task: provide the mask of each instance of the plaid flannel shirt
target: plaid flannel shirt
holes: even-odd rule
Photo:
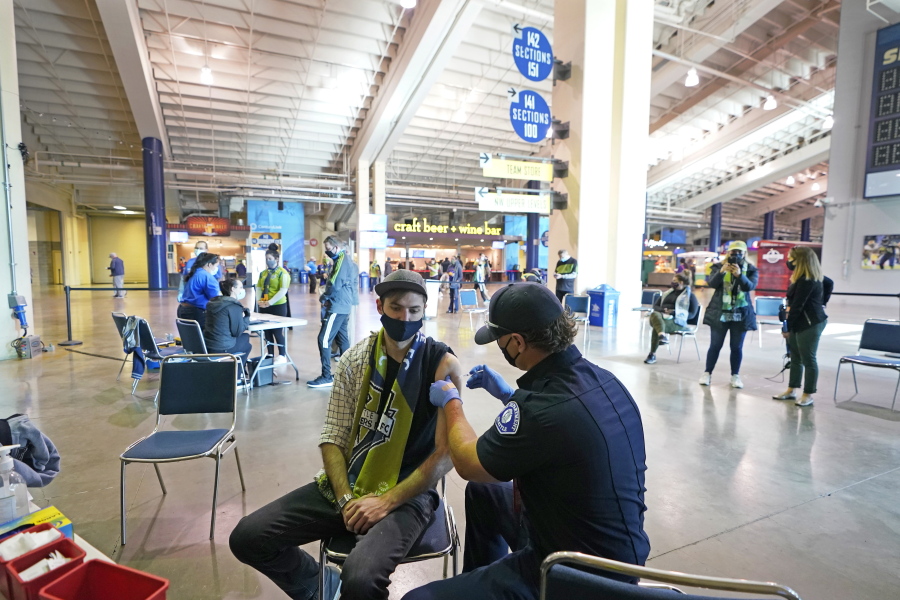
[[[320,445],[327,443],[335,444],[347,452],[349,447],[352,424],[365,374],[378,333],[371,332],[370,336],[351,347],[341,358],[335,370],[334,385],[331,392],[324,425],[319,440]]]

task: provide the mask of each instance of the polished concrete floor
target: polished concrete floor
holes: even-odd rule
[[[662,348],[657,365],[643,365],[648,338],[635,314],[623,309],[618,328],[594,329],[586,356],[622,379],[642,409],[648,452],[646,528],[652,543],[650,566],[704,574],[779,581],[810,599],[900,599],[900,414],[889,411],[896,378],[893,372],[859,369],[860,394],[837,406],[831,400],[838,356],[854,353],[865,317],[898,318],[896,299],[834,299],[828,311],[831,318],[820,347],[821,381],[815,406],[803,409],[769,399],[786,385],[769,380],[780,369],[782,348],[777,331],[764,333],[762,350],[754,337],[745,343],[744,390],[729,388],[726,349],[708,389],[697,384],[703,368],[689,340],[679,365]],[[283,597],[271,583],[233,559],[226,540],[240,516],[311,480],[320,465],[317,443],[329,392],[309,389],[303,383],[319,373],[315,342],[318,308],[315,298],[296,285],[291,294],[294,315],[308,318],[310,325],[290,332],[289,347],[300,368],[300,382],[254,390],[238,399],[237,431],[248,489],[242,495],[233,458],[229,456],[222,473],[215,542],[208,539],[213,476],[213,461],[179,463],[162,467],[169,493],[164,498],[150,466],[128,466],[128,545],[122,547],[119,532],[119,454],[129,443],[153,429],[155,380],[144,380],[132,397],[128,375],[115,382],[122,349],[109,314],[112,309],[147,317],[157,335],[174,331],[175,293],[132,292],[123,301],[95,291],[73,293],[73,336],[85,343],[69,351],[60,347],[38,359],[0,362],[0,415],[24,411],[55,441],[62,455],[62,472],[50,486],[33,492],[39,505],[55,505],[74,521],[77,532],[114,560],[170,579],[169,599],[266,599]],[[486,361],[512,381],[517,376],[494,346],[478,347],[473,342],[467,316],[445,315],[445,298],[437,319],[426,324],[425,332],[452,345],[466,368]],[[35,329],[47,344],[66,340],[64,296],[58,288],[36,288]],[[393,578],[392,597],[441,575],[439,560],[402,567]],[[484,393],[466,392],[466,412],[477,431],[487,429],[499,410],[498,403]],[[374,302],[366,296],[355,319],[355,340],[378,325]],[[451,473],[447,493],[463,532],[463,481]],[[845,401],[853,394],[852,382],[847,372],[838,396]],[[202,423],[180,416],[168,425],[191,428]],[[709,328],[700,328],[700,352],[705,356]],[[282,380],[292,380],[293,372],[281,367]]]

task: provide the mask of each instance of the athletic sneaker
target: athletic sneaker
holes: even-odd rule
[[[653,364],[657,362],[657,359],[654,353],[650,353],[644,361],[645,364]]]
[[[307,386],[313,388],[318,388],[333,387],[333,377],[328,377],[320,376],[313,380],[307,382]]]
[[[669,340],[667,335],[665,334],[660,334],[659,337],[659,344],[662,345],[667,345],[669,344]]]
[[[341,586],[340,572],[335,566],[329,565],[324,566],[324,589],[321,597],[326,600],[336,600],[339,598]]]
[[[810,395],[808,396],[803,396],[795,402],[795,405],[802,407],[807,406],[813,405],[814,401],[813,397]]]
[[[707,372],[704,372],[702,376],[701,376],[699,380],[699,384],[703,386],[709,386],[711,383],[711,374]]]
[[[285,356],[281,355],[279,355],[274,359],[273,364],[273,365],[277,365],[286,364],[287,360]]]
[[[744,386],[739,375],[735,374],[731,376],[731,384],[730,382],[731,388],[742,389]]]
[[[797,395],[793,391],[789,393],[784,393],[771,397],[775,400],[797,400]]]

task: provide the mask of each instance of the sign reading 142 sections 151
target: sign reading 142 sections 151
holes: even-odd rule
[[[521,74],[531,81],[543,81],[551,74],[553,66],[553,57],[551,45],[546,36],[539,30],[532,27],[521,27],[515,24],[514,29],[515,36],[512,49],[514,61]]]
[[[548,104],[538,93],[527,90],[517,92],[511,89],[510,94],[512,98],[510,106],[510,121],[517,135],[524,140],[531,143],[538,143],[545,139],[548,130],[551,124],[551,114]]]

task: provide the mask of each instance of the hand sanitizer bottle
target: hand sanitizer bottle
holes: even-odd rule
[[[17,445],[0,446],[0,479],[2,479],[2,484],[0,484],[0,523],[5,523],[16,518],[17,514],[16,508],[17,500],[17,489],[11,486],[11,475],[14,474],[14,463],[10,453],[13,449],[20,447]]]

